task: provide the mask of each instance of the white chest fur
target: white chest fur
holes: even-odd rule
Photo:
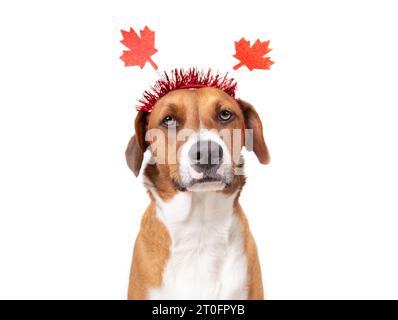
[[[236,194],[228,196],[218,192],[179,192],[171,201],[165,202],[155,195],[157,205],[156,212],[157,216],[165,225],[170,235],[172,242],[170,249],[170,257],[166,264],[163,276],[163,282],[161,287],[150,290],[149,299],[247,299],[247,260],[244,250],[241,223],[233,209],[233,204]]]

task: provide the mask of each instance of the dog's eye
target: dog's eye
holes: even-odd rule
[[[168,128],[172,128],[177,126],[177,122],[175,118],[169,115],[167,115],[162,121],[162,125]]]
[[[219,120],[223,122],[226,122],[232,119],[233,117],[233,113],[227,110],[221,110],[218,116]]]

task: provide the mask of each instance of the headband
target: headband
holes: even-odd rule
[[[229,78],[227,74],[213,73],[210,68],[208,71],[200,71],[196,68],[191,68],[187,70],[181,69],[175,69],[170,72],[164,72],[152,87],[144,92],[143,97],[138,101],[137,110],[146,112],[150,112],[159,99],[171,91],[179,89],[210,87],[220,89],[235,99],[237,84],[234,78]],[[124,50],[120,59],[124,61],[126,67],[131,66],[139,66],[142,70],[147,62],[158,72],[158,66],[152,59],[152,55],[159,51],[155,47],[155,32],[146,27],[141,31],[139,36],[131,27],[129,31],[121,30],[123,38],[120,42],[130,50]],[[234,71],[245,65],[251,71],[255,69],[269,70],[271,65],[274,63],[269,57],[265,57],[271,50],[269,47],[269,41],[262,42],[258,39],[250,47],[250,42],[242,38],[234,43],[236,52],[233,56],[240,61],[233,67]]]

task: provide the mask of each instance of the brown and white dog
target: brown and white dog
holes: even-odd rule
[[[252,129],[254,153],[263,165],[269,163],[269,155],[263,136],[262,124],[256,110],[249,104],[241,100],[236,100],[220,89],[208,88],[174,90],[159,99],[150,113],[139,111],[135,121],[135,135],[130,140],[126,152],[127,165],[137,176],[141,168],[144,152],[149,148],[153,156],[144,173],[144,183],[148,191],[151,201],[143,216],[140,230],[135,243],[128,293],[128,299],[263,299],[263,290],[260,266],[255,242],[251,234],[247,220],[238,201],[241,190],[245,182],[245,176],[234,173],[243,167],[242,157],[234,157],[232,147],[238,138],[232,134],[233,130]],[[233,139],[223,139],[219,133],[221,130],[230,132]],[[155,129],[164,134],[164,140],[149,133]],[[179,133],[188,129],[182,140],[169,132]]]

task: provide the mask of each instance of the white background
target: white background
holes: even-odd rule
[[[133,245],[142,214],[149,201],[140,179],[135,179],[125,164],[124,149],[133,131],[134,107],[136,100],[158,77],[149,64],[142,70],[137,67],[125,68],[119,57],[122,52],[120,29],[149,27],[156,32],[156,47],[159,51],[152,59],[163,69],[194,66],[230,71],[237,62],[234,58],[234,42],[243,37],[249,40],[271,40],[271,56],[275,63],[270,71],[240,69],[232,74],[239,80],[238,96],[253,103],[261,115],[272,160],[269,166],[260,166],[253,154],[246,153],[248,182],[241,197],[242,205],[248,217],[260,253],[266,296],[271,299],[305,299],[398,298],[398,149],[398,90],[397,1],[184,1],[1,1],[0,9],[0,298],[76,298],[125,299]]]

